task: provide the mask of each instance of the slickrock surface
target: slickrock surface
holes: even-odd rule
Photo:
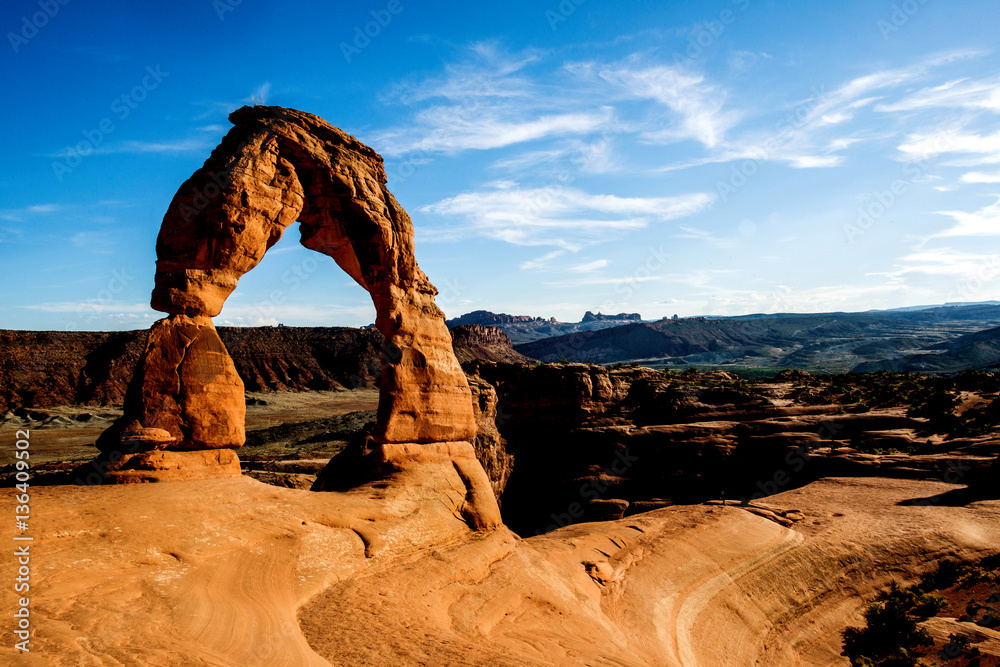
[[[864,605],[893,580],[908,584],[946,558],[974,560],[1000,551],[1000,501],[980,501],[957,507],[938,500],[957,487],[939,482],[879,479],[827,479],[769,498],[759,513],[720,504],[671,507],[613,522],[581,524],[522,540],[504,528],[475,533],[463,519],[464,483],[453,465],[429,460],[399,472],[390,480],[344,493],[317,493],[272,487],[245,477],[164,484],[91,487],[40,487],[33,490],[32,653],[17,655],[8,643],[0,647],[0,662],[13,665],[287,666],[316,665],[577,665],[742,667],[749,664],[817,666],[842,665],[839,631],[858,622]],[[0,604],[13,609],[13,587],[4,587]],[[0,539],[10,544],[13,525],[0,527]]]

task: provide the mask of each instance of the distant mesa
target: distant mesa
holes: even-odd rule
[[[541,324],[548,323],[556,323],[557,321],[554,317],[547,319],[529,316],[510,315],[501,313],[499,314],[484,310],[477,310],[456,318],[445,321],[449,328],[466,325],[482,325],[487,326],[509,324],[537,323]]]
[[[599,313],[595,314],[588,310],[581,321],[585,323],[587,322],[604,321],[642,321],[642,316],[638,313],[621,313],[614,315],[606,315]]]
[[[618,326],[624,324],[641,321],[641,317],[638,313],[611,315],[595,314],[588,311],[580,322],[561,322],[553,317],[547,318],[519,315],[499,314],[483,310],[479,310],[447,321],[448,328],[466,325],[496,326],[502,329],[516,345],[551,337]]]

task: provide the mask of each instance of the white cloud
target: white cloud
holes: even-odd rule
[[[709,231],[693,227],[683,225],[678,227],[682,233],[674,234],[675,238],[702,240],[717,247],[729,247],[734,245],[735,241],[731,239],[724,239]]]
[[[1000,183],[1000,171],[990,173],[986,172],[968,172],[961,177],[961,181],[969,183]]]
[[[576,273],[590,273],[607,267],[609,263],[607,259],[602,259],[570,267],[566,270]]]
[[[571,92],[547,89],[523,73],[524,68],[541,60],[542,52],[533,49],[510,55],[493,43],[478,43],[469,48],[465,62],[446,66],[443,75],[396,85],[382,100],[388,105],[405,104],[422,107],[407,126],[390,129],[374,136],[372,142],[382,153],[392,156],[414,151],[435,152],[451,154],[467,150],[488,150],[546,138],[594,133],[613,120],[613,110],[601,104],[576,104]]]
[[[548,267],[551,261],[565,254],[565,250],[557,250],[545,254],[534,259],[523,262],[519,268],[523,270],[536,270],[546,268]]]
[[[654,100],[670,109],[675,116],[671,127],[649,131],[643,134],[647,139],[657,142],[670,142],[694,139],[711,149],[723,141],[725,133],[739,121],[740,115],[737,111],[724,108],[727,93],[719,87],[708,82],[704,76],[690,73],[678,67],[662,65],[630,69],[626,67],[608,68],[600,71],[599,76],[606,81],[623,89],[631,97]]]
[[[878,119],[886,128],[880,129],[875,121],[866,123],[863,130],[847,129],[861,113],[877,108],[882,110],[889,107],[875,104],[900,87],[924,77],[936,67],[964,58],[982,55],[975,52],[956,51],[924,59],[905,67],[878,70],[852,79],[830,91],[819,90],[782,115],[769,130],[754,130],[728,138],[706,157],[664,167],[661,171],[672,171],[705,164],[742,160],[773,161],[784,162],[795,168],[825,168],[843,165],[846,159],[845,151],[855,144],[882,140],[897,133],[896,120],[885,116]]]
[[[205,152],[214,147],[216,143],[203,139],[190,138],[165,141],[128,141],[94,147],[90,154],[148,153],[173,153],[195,151]],[[75,154],[74,149],[67,149],[49,156],[55,158],[65,158]]]
[[[902,282],[903,277],[912,274],[919,274],[938,278],[945,277],[954,278],[956,282],[965,279],[973,279],[983,274],[985,269],[997,266],[1000,259],[997,254],[991,255],[956,251],[950,248],[935,248],[918,250],[900,258],[901,267],[894,271],[870,274],[886,276],[896,283]]]
[[[606,278],[602,277],[582,278],[574,278],[543,283],[547,286],[558,287],[571,287],[605,285],[628,285],[634,283],[642,283],[659,281],[663,280],[663,276],[628,276],[624,277],[614,277]]]
[[[84,316],[102,314],[126,313],[142,315],[147,314],[152,315],[154,314],[148,303],[139,303],[129,304],[108,302],[104,300],[95,299],[77,302],[49,302],[22,306],[27,309],[51,313],[74,313]]]
[[[978,81],[965,78],[926,88],[895,102],[878,104],[874,109],[884,112],[892,112],[911,111],[945,107],[983,110],[1000,111],[1000,79],[996,78]]]
[[[927,131],[910,134],[903,143],[898,146],[898,150],[911,158],[928,158],[947,153],[976,153],[990,154],[991,158],[1000,151],[1000,131],[989,134],[978,134],[966,132],[959,128],[953,126],[940,128],[936,131]]]
[[[973,212],[959,211],[944,211],[938,212],[955,220],[957,224],[950,228],[931,237],[974,236],[1000,236],[1000,198],[995,203]]]
[[[413,151],[454,153],[466,150],[480,150],[493,149],[549,137],[590,133],[609,123],[613,117],[610,107],[594,113],[573,113],[541,115],[531,119],[513,119],[511,110],[495,108],[471,113],[461,108],[437,106],[419,113],[417,119],[420,130],[395,131],[376,138],[376,142],[387,155],[398,155]]]
[[[421,208],[424,213],[446,216],[460,216],[464,222],[458,227],[424,231],[434,239],[453,240],[469,234],[475,234],[519,245],[552,245],[569,250],[575,250],[588,244],[607,240],[620,236],[620,231],[643,228],[652,222],[668,220],[693,214],[708,207],[714,199],[713,193],[695,193],[671,197],[641,198],[620,197],[613,195],[593,195],[572,187],[527,188],[511,187],[507,184],[504,188],[461,194]]]

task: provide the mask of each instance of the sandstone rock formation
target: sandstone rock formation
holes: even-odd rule
[[[498,431],[496,423],[498,415],[498,397],[494,387],[477,376],[473,375],[468,377],[473,399],[473,405],[477,426],[477,433],[473,443],[477,457],[486,472],[498,504],[513,469],[513,457],[507,450],[506,443]]]
[[[302,245],[332,257],[353,279],[370,293],[377,312],[376,325],[384,337],[380,401],[374,439],[376,443],[434,443],[471,441],[477,433],[469,386],[454,354],[443,314],[434,303],[436,290],[414,261],[412,221],[388,190],[382,160],[372,149],[313,115],[281,107],[244,107],[229,116],[235,126],[201,168],[179,188],[164,218],[157,241],[157,268],[151,306],[170,315],[154,325],[126,400],[125,417],[101,439],[104,452],[121,451],[119,437],[126,425],[137,420],[143,427],[162,428],[177,438],[169,450],[196,450],[237,447],[243,443],[243,386],[212,324],[242,275],[256,266],[289,225],[299,220]]]
[[[477,360],[512,363],[531,363],[531,359],[515,351],[510,339],[502,329],[493,326],[475,325],[461,325],[450,329],[453,342],[453,349],[460,363]]]
[[[244,425],[245,410],[244,385],[237,372],[209,317],[175,315],[156,322],[150,329],[146,352],[140,361],[125,399],[125,416],[99,438],[98,447],[103,451],[135,451],[127,446],[121,436],[136,421],[144,427],[164,430],[176,439],[163,448],[174,450],[200,450],[240,447],[245,440]]]

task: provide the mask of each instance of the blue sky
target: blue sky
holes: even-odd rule
[[[9,0],[0,11],[6,157],[0,166],[0,329],[143,329],[161,315],[149,308],[158,226],[177,187],[199,167],[230,126],[227,113],[254,100],[316,113],[384,154],[391,189],[415,221],[418,262],[441,292],[437,301],[450,318],[477,308],[578,321],[585,311],[638,312],[646,317],[853,310],[999,298],[1000,279],[1000,58],[997,51],[1000,5],[987,1],[825,2],[577,2],[435,3],[428,0],[317,3],[224,0],[162,3]],[[375,319],[370,300],[330,259],[300,247],[292,229],[241,281],[216,324],[364,325]]]

